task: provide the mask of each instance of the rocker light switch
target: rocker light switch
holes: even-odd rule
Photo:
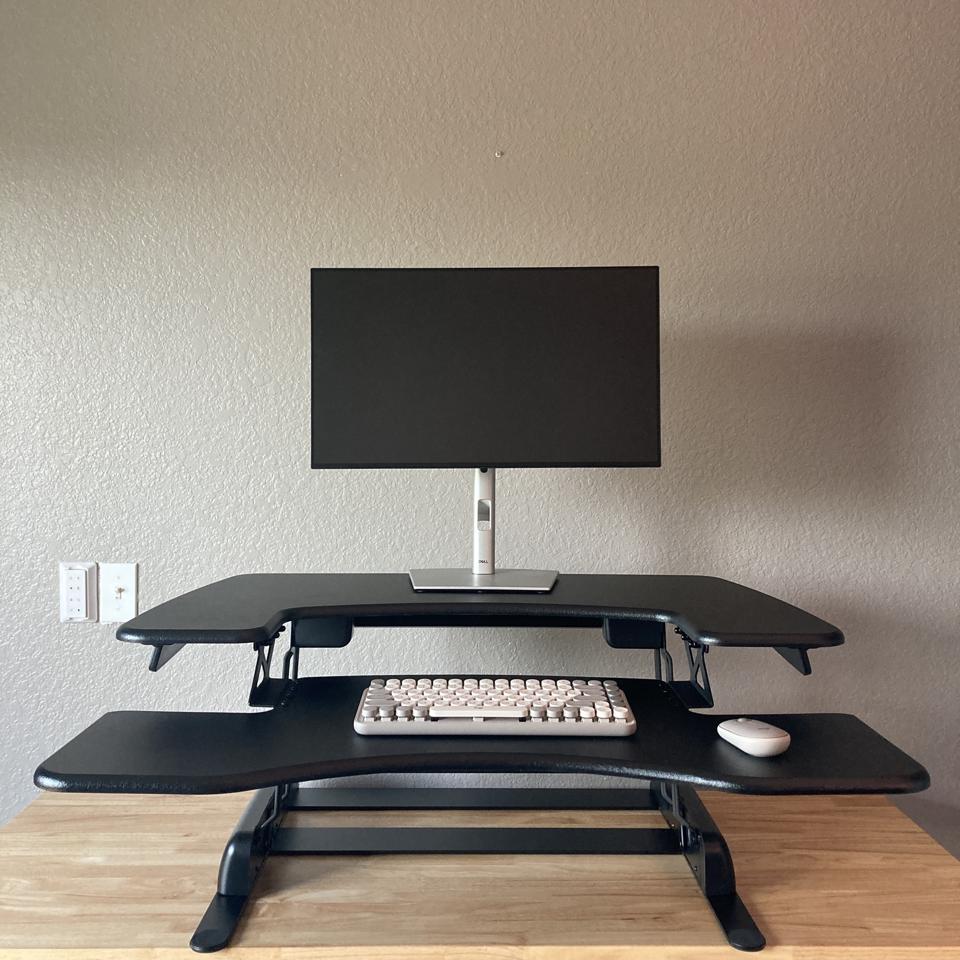
[[[122,623],[134,618],[138,611],[138,568],[136,563],[100,563],[99,568],[99,603],[100,621],[106,623]]]

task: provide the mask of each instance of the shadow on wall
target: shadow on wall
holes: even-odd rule
[[[881,680],[902,657],[901,637],[916,633],[915,617],[882,590],[895,576],[896,547],[890,540],[917,493],[918,476],[909,456],[916,385],[922,375],[922,345],[893,330],[888,314],[876,329],[779,330],[699,334],[685,331],[664,339],[664,476],[672,476],[663,511],[671,516],[669,560],[673,569],[728,577],[784,597],[839,624],[858,650],[844,648],[866,685]],[[788,585],[793,571],[802,581],[821,580],[814,598],[792,593]],[[948,610],[927,610],[925,622],[947,623]],[[863,576],[877,581],[871,594],[863,593]],[[835,694],[821,676],[818,694]]]
[[[701,573],[735,577],[735,571],[769,558],[773,568],[796,553],[805,568],[817,563],[828,567],[841,556],[863,556],[866,563],[888,520],[902,513],[915,481],[906,448],[911,440],[912,399],[923,358],[915,340],[883,330],[829,329],[791,333],[772,327],[765,331],[752,319],[750,331],[665,331],[662,346],[662,469],[658,471],[620,470],[582,471],[564,481],[572,515],[582,517],[571,543],[562,545],[571,558],[591,542],[599,545],[590,558],[593,569]],[[591,502],[591,517],[583,516],[583,501]],[[656,542],[630,542],[639,535]]]
[[[664,463],[683,465],[695,483],[683,485],[682,494],[690,499],[807,510],[867,503],[874,506],[888,499],[902,478],[903,466],[899,437],[907,426],[900,422],[912,373],[904,363],[904,347],[891,338],[872,334],[764,334],[670,338],[664,345]]]
[[[829,331],[788,334],[772,331],[727,334],[686,332],[665,336],[663,346],[663,469],[658,480],[670,486],[659,498],[664,522],[659,538],[672,541],[663,553],[678,569],[719,574],[750,556],[786,557],[795,551],[809,558],[819,543],[834,544],[840,525],[846,549],[856,551],[861,538],[870,539],[896,509],[905,489],[909,466],[903,455],[903,440],[910,432],[908,393],[917,372],[901,338],[873,332]],[[637,484],[630,471],[615,471],[607,481],[621,488],[608,492],[626,514],[637,509]]]

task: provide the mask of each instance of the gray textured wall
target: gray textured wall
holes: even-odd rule
[[[502,562],[572,571],[697,572],[734,578],[808,608],[847,630],[848,646],[816,655],[814,677],[804,680],[772,653],[712,653],[719,707],[741,710],[852,710],[930,766],[935,786],[907,808],[942,839],[960,847],[957,696],[958,530],[960,5],[946,2],[433,2],[211,3],[42,2],[0,2],[2,413],[0,814],[8,816],[30,799],[36,762],[109,707],[241,708],[251,662],[237,650],[191,650],[156,676],[146,674],[146,652],[116,644],[110,627],[58,624],[55,563],[61,559],[140,560],[145,607],[216,578],[251,570],[399,570],[419,564],[466,562],[468,472],[311,472],[308,468],[308,269],[315,265],[658,264],[662,266],[664,465],[660,471],[502,471]],[[371,632],[311,663],[334,670],[631,671],[634,660],[566,633]]]

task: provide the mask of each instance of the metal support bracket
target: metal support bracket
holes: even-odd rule
[[[217,889],[189,944],[194,951],[203,953],[216,951],[225,947],[234,933],[242,913],[252,893],[255,882],[265,860],[272,851],[274,841],[285,811],[289,788],[285,786],[262,789],[256,792],[241,817],[222,855],[219,872]]]
[[[447,853],[608,854],[683,854],[730,945],[742,950],[760,950],[765,940],[737,894],[732,860],[722,835],[692,787],[656,781],[647,789],[580,790],[562,789],[407,789],[377,790],[344,788],[302,789],[298,784],[264,789],[254,795],[223,852],[217,890],[189,945],[197,952],[210,952],[225,948],[234,933],[266,857],[272,855]],[[535,809],[659,809],[666,823],[664,827],[608,828],[365,828],[281,827],[283,817],[288,810],[333,809]]]
[[[722,928],[731,946],[744,951],[757,951],[763,948],[766,941],[736,891],[735,872],[729,849],[720,831],[695,791],[687,785],[660,782],[652,785],[664,818],[675,831],[680,848],[703,893]]]
[[[268,643],[254,646],[256,659],[249,693],[248,702],[251,706],[269,706],[273,704],[272,695],[273,678],[270,677],[270,671],[275,645],[275,638]]]
[[[275,707],[280,703],[290,684],[289,665],[290,651],[284,656],[283,676],[279,678],[271,677],[270,673],[276,641],[285,630],[283,625],[268,643],[253,646],[256,658],[248,701],[250,706]]]
[[[185,643],[178,643],[174,644],[154,644],[148,668],[150,672],[157,672],[177,654],[184,648]]]
[[[692,707],[712,707],[714,702],[706,664],[706,656],[708,648],[701,644],[695,643],[678,627],[674,631],[682,637],[688,668],[690,689],[686,691],[686,697],[682,691],[677,691],[688,705]]]
[[[654,653],[654,671],[656,679],[667,683],[686,706],[693,708],[713,707],[713,698],[706,666],[706,646],[694,641],[678,626],[673,631],[682,637],[688,667],[689,679],[685,681],[675,680],[673,659],[667,648],[664,624],[660,621],[606,618],[603,622],[603,634],[608,646],[620,649],[651,649]]]
[[[350,618],[337,617],[299,619],[291,622],[290,645],[283,659],[282,676],[278,678],[271,677],[270,672],[275,642],[287,627],[282,626],[268,644],[256,645],[254,649],[257,657],[248,701],[251,706],[272,707],[279,705],[289,688],[290,682],[298,678],[299,670],[300,650],[304,648],[328,648],[345,646],[352,638],[353,622]]]
[[[804,648],[778,646],[773,649],[800,673],[805,676],[809,676],[812,672],[808,649]]]
[[[655,679],[664,681],[670,684],[674,684],[674,665],[672,656],[665,646],[655,651],[654,666]]]

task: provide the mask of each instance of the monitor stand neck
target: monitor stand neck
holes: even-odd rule
[[[496,474],[495,468],[477,468],[474,473],[473,520],[473,559],[472,574],[477,575],[496,574],[495,555],[495,540],[496,518],[495,488]]]
[[[495,560],[495,529],[496,523],[495,468],[478,467],[474,475],[474,494],[472,503],[473,559],[472,569],[413,569],[409,573],[413,590],[427,592],[503,592],[546,593],[552,589],[557,578],[557,571],[537,570],[497,570]]]

